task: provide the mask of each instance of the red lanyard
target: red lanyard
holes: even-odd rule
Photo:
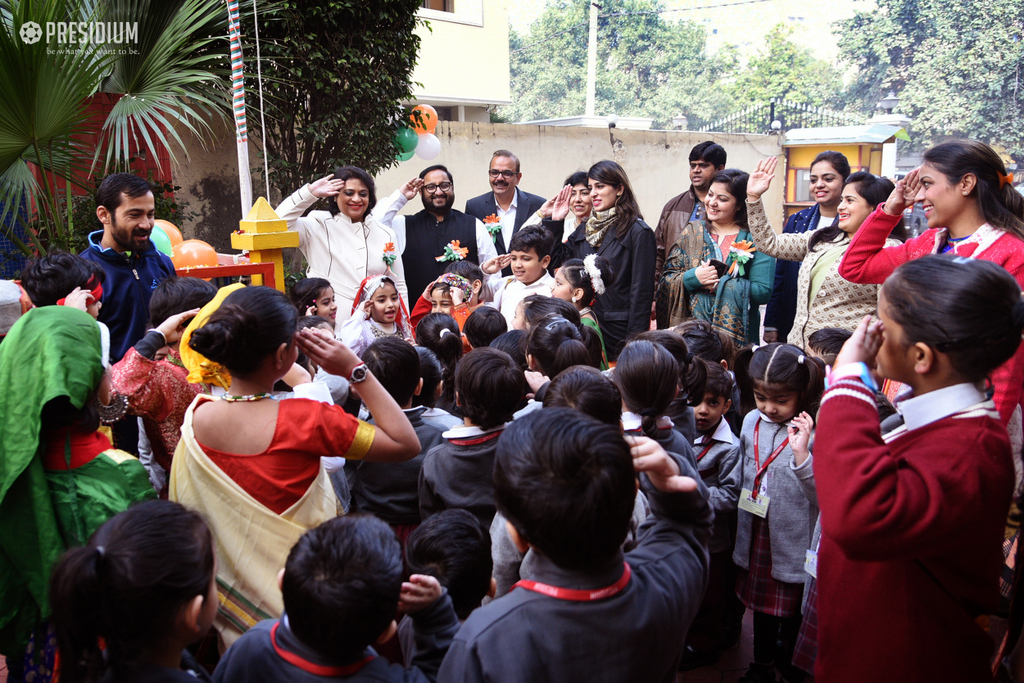
[[[276,652],[282,659],[308,673],[318,676],[335,678],[352,676],[375,658],[371,655],[347,666],[329,666],[317,664],[306,659],[295,653],[283,649],[277,642],[276,634],[280,621],[271,628],[271,641]]]
[[[703,442],[708,445],[706,445],[703,450],[696,458],[696,462],[700,462],[702,458],[706,456],[711,449],[713,447],[714,443],[710,436],[705,438],[707,439]]]
[[[760,483],[764,476],[769,466],[787,446],[789,442],[789,436],[773,451],[763,466],[760,465],[759,454],[759,434],[760,418],[755,425],[753,441],[756,473],[751,491],[752,498],[756,499],[760,488]]]
[[[631,567],[624,561],[624,570],[620,579],[611,585],[603,588],[590,590],[569,589],[549,585],[530,580],[521,580],[515,584],[513,588],[519,587],[546,595],[557,599],[573,601],[594,601],[610,597],[615,595],[625,588],[631,576]]]

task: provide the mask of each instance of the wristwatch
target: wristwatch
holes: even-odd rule
[[[361,382],[365,380],[369,373],[366,363],[361,363],[353,368],[348,379],[349,382],[353,384]]]

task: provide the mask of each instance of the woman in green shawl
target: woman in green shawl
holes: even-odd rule
[[[667,257],[659,285],[656,310],[659,328],[673,327],[692,317],[706,320],[741,346],[758,341],[760,326],[759,306],[770,300],[776,260],[756,250],[748,227],[745,201],[748,174],[737,169],[727,169],[715,175],[705,202],[706,219],[688,222]]]
[[[111,419],[118,412],[116,396],[112,402],[103,364],[105,330],[86,312],[62,306],[48,306],[31,310],[17,321],[0,346],[0,445],[0,653],[5,654],[11,679],[20,680],[31,670],[36,681],[48,681],[52,673],[53,631],[45,622],[49,615],[48,583],[51,568],[67,547],[84,543],[102,523],[135,502],[156,497],[144,468],[134,457],[112,448],[109,439],[98,431],[101,413]]]

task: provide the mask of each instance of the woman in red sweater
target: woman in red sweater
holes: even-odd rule
[[[922,166],[900,181],[886,203],[872,213],[853,237],[838,271],[848,281],[863,284],[881,284],[901,264],[928,254],[953,252],[959,256],[986,260],[1002,265],[1024,288],[1024,198],[1013,188],[1013,176],[1007,172],[1001,158],[986,144],[971,140],[957,140],[938,145],[925,152]],[[1004,424],[1009,422],[1024,393],[1024,352],[1023,348],[994,373],[995,402]],[[930,229],[901,245],[884,248],[886,239],[906,208],[922,201]]]
[[[1019,285],[1000,267],[983,261],[943,256],[929,256],[901,265],[882,287],[878,309],[880,322],[866,317],[840,353],[819,413],[813,466],[821,515],[822,536],[818,552],[818,656],[814,676],[821,681],[992,681],[989,664],[994,642],[975,620],[997,608],[1004,519],[1013,494],[1013,469],[1009,440],[993,404],[982,391],[987,374],[1017,352],[1024,326],[1024,308]],[[874,367],[880,375],[909,385],[914,395],[900,404],[905,424],[882,436],[874,400]]]

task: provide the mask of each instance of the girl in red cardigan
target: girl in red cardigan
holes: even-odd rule
[[[1003,266],[1024,287],[1024,198],[1013,188],[1013,179],[994,150],[986,144],[971,140],[957,140],[938,145],[925,152],[922,166],[900,181],[886,203],[875,210],[853,236],[839,269],[840,275],[852,282],[881,284],[901,264],[928,254],[952,252],[960,256],[991,261]],[[1024,393],[1024,352],[1024,348],[994,373],[995,403],[1005,425],[1009,422]],[[886,239],[907,208],[920,201],[927,215],[929,230],[899,246],[883,248]]]
[[[1009,439],[993,403],[983,392],[985,377],[1017,351],[1024,326],[1024,306],[1019,285],[1001,266],[956,256],[929,256],[901,265],[882,286],[876,322],[866,317],[839,355],[819,411],[813,466],[823,529],[818,555],[818,655],[814,676],[821,681],[991,681],[992,639],[975,621],[997,607],[1003,526],[1014,488]],[[874,402],[875,377],[873,372],[912,387],[913,397],[899,404],[905,424],[882,436]]]

